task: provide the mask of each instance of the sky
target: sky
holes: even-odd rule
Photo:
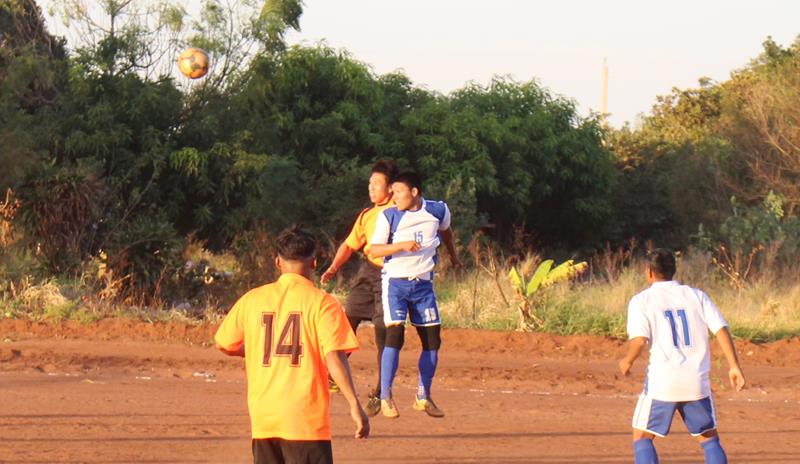
[[[401,69],[418,86],[446,94],[471,82],[486,86],[496,74],[520,81],[535,80],[555,94],[574,100],[582,116],[601,110],[603,64],[606,60],[609,72],[608,91],[608,121],[618,128],[628,121],[635,126],[639,115],[649,113],[658,95],[668,94],[672,88],[694,88],[702,76],[720,82],[761,53],[763,41],[769,36],[786,47],[800,35],[800,1],[786,0],[671,0],[560,0],[554,1],[518,0],[305,0],[300,32],[289,32],[288,42],[312,45],[322,41],[335,48],[347,50],[356,59],[370,66],[377,75]],[[186,0],[189,11],[198,10],[199,0]],[[48,18],[51,28],[60,33],[58,22]],[[40,0],[45,8],[55,0]],[[91,5],[98,0],[84,0]]]
[[[659,95],[668,94],[672,88],[696,87],[701,76],[722,82],[762,51],[762,42],[769,36],[786,47],[800,34],[800,2],[768,0],[753,1],[683,0],[664,1],[630,0],[562,0],[556,1],[494,0],[305,0],[300,33],[290,33],[289,42],[313,44],[323,39],[330,46],[347,49],[353,57],[371,66],[378,75],[402,69],[416,85],[447,94],[471,82],[488,85],[493,75],[507,75],[520,82],[534,79],[556,94],[575,100],[582,116],[601,109],[603,59],[609,67],[608,100],[609,123],[618,127],[627,121],[636,124],[638,114],[648,113]]]

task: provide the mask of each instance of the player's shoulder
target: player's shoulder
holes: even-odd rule
[[[447,204],[443,201],[437,200],[431,200],[425,199],[424,207],[427,212],[435,217],[440,220],[443,220],[444,217],[448,208]]]
[[[359,213],[356,220],[357,223],[362,223],[364,219],[368,214],[369,213],[374,210],[375,206],[371,205],[362,209]]]
[[[647,288],[632,296],[629,302],[629,307],[640,307],[647,298],[649,289],[651,288]]]
[[[391,206],[387,207],[381,211],[381,216],[383,217],[391,223],[400,219],[404,215],[405,211],[400,211],[395,204]]]
[[[704,290],[686,285],[687,291],[691,293],[702,303],[707,301],[711,301],[710,297]]]
[[[238,300],[238,304],[243,305],[259,305],[259,303],[265,299],[269,298],[269,294],[273,291],[277,283],[278,282],[272,282],[251,289],[244,293]]]
[[[633,296],[630,300],[629,304],[629,308],[635,308],[639,310],[644,311],[648,306],[648,302],[652,301],[654,297],[656,297],[658,293],[657,289],[651,286],[642,290]]]

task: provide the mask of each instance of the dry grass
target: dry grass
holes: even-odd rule
[[[800,281],[796,280],[797,272],[786,272],[783,278],[776,278],[777,272],[765,272],[741,288],[731,285],[729,279],[716,269],[709,256],[701,253],[690,252],[679,259],[677,280],[705,291],[721,310],[737,336],[758,341],[765,341],[796,336],[800,336]],[[631,297],[647,287],[643,271],[645,263],[635,259],[619,270],[612,270],[614,277],[609,280],[607,268],[577,283],[559,285],[547,290],[544,313],[546,317],[545,331],[565,334],[584,333],[624,337],[627,306]],[[465,276],[448,276],[436,282],[443,320],[449,326],[493,329],[515,329],[519,317],[512,298],[509,305],[505,304],[492,276],[483,271],[471,271]],[[498,269],[504,294],[514,296],[507,277],[509,267]]]
[[[757,341],[767,341],[800,335],[800,282],[795,271],[782,274],[774,270],[762,274],[741,288],[731,285],[729,279],[717,270],[708,255],[691,252],[679,259],[678,280],[706,291],[720,308],[737,336]],[[544,331],[561,334],[591,334],[624,337],[627,306],[631,297],[646,287],[643,261],[634,259],[617,269],[604,268],[571,284],[562,284],[546,289],[543,300]],[[145,307],[132,305],[122,305],[101,299],[97,294],[81,286],[81,280],[65,284],[50,280],[35,285],[24,279],[19,281],[14,295],[0,299],[0,317],[19,317],[55,321],[69,319],[87,322],[106,317],[130,317],[147,321],[176,321],[188,323],[218,322],[227,309],[211,302],[201,307],[190,306],[185,303]],[[446,326],[498,330],[515,330],[519,325],[519,314],[514,293],[508,277],[509,265],[498,260],[492,274],[489,267],[476,267],[464,272],[445,271],[437,274],[436,289],[443,321]],[[334,294],[342,303],[346,298],[346,292]],[[195,252],[204,254],[201,248]]]

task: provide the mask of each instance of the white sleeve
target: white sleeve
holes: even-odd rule
[[[443,203],[444,207],[444,214],[442,220],[440,221],[439,230],[443,231],[449,228],[450,226],[451,220],[451,216],[450,211],[446,203]]]
[[[375,228],[369,244],[388,244],[390,236],[390,225],[386,215],[382,212],[377,216]]]
[[[719,309],[705,292],[697,290],[701,302],[703,315],[709,330],[713,333],[715,333],[724,327],[728,326],[727,322],[724,318]]]
[[[644,337],[652,341],[651,327],[645,313],[645,309],[641,301],[641,297],[636,294],[631,300],[628,306],[627,331],[629,339],[640,337]]]

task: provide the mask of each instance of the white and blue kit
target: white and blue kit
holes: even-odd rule
[[[392,387],[399,363],[399,356],[403,341],[403,327],[408,317],[416,327],[423,346],[419,360],[419,379],[417,399],[430,399],[431,386],[438,362],[439,334],[441,320],[433,288],[433,270],[437,260],[437,248],[440,244],[440,232],[450,228],[450,211],[444,202],[421,199],[421,207],[416,210],[400,210],[396,207],[387,208],[377,219],[371,243],[382,245],[407,241],[416,241],[420,246],[419,250],[412,252],[401,251],[385,257],[382,280],[382,294],[385,324],[387,328],[387,341],[381,359],[381,400],[392,399]]]
[[[668,434],[675,410],[680,413],[690,433],[696,436],[716,428],[716,418],[709,381],[710,361],[710,351],[708,331],[715,333],[728,325],[719,310],[704,292],[673,281],[654,282],[651,287],[634,296],[629,303],[627,329],[629,338],[645,337],[650,340],[650,359],[643,391],[638,400],[632,423],[633,428],[664,437]]]
[[[450,212],[445,202],[422,199],[421,206],[417,211],[402,211],[395,207],[388,208],[378,217],[371,244],[388,244],[406,241],[415,241],[420,245],[420,249],[413,252],[402,251],[385,257],[383,272],[383,293],[384,321],[387,326],[405,323],[407,315],[414,326],[430,326],[442,324],[432,285],[434,265],[438,262],[437,248],[440,244],[439,232],[450,228]]]

